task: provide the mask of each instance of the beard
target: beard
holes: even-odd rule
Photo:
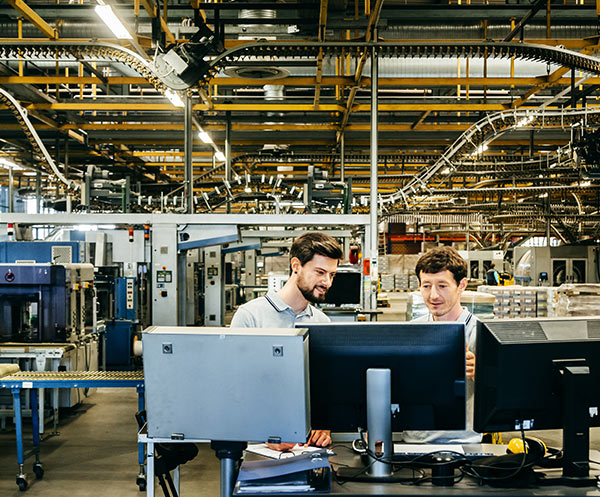
[[[306,300],[312,303],[320,303],[324,302],[326,296],[326,292],[321,294],[322,293],[315,293],[315,289],[319,286],[315,286],[311,288],[307,288],[306,286],[302,285],[302,281],[298,281],[297,286],[299,290],[303,296]]]

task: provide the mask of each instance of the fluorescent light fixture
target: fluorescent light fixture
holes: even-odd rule
[[[447,175],[451,172],[449,167],[447,167],[441,171],[441,174]]]
[[[548,193],[543,193],[538,196],[540,198],[546,198],[548,197]]]
[[[591,181],[583,181],[585,182],[581,182],[580,185],[582,187],[586,187],[591,186]]]
[[[37,174],[37,172],[31,171],[27,171],[23,172],[23,175],[28,176],[36,176]]]
[[[198,134],[198,135],[202,142],[206,144],[210,144],[213,143],[211,138],[209,134],[205,131],[200,131]]]
[[[215,156],[216,160],[221,162],[226,161],[226,158],[222,151],[216,151]]]
[[[174,106],[179,107],[184,107],[185,105],[183,101],[177,92],[169,89],[165,90],[165,95]]]
[[[1,158],[0,159],[0,167],[9,168],[11,168],[15,170],[22,170],[23,168],[19,165],[7,159]]]
[[[125,26],[117,16],[110,5],[96,5],[94,9],[96,13],[118,39],[134,39]]]

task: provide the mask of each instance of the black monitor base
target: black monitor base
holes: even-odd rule
[[[537,483],[541,486],[554,486],[558,485],[572,487],[595,487],[600,483],[597,477],[588,476],[582,477],[564,477],[566,476],[551,477],[547,478],[543,473],[535,473],[540,476],[537,480]]]
[[[383,483],[413,482],[419,480],[423,476],[417,471],[412,469],[404,468],[393,472],[389,475],[383,476],[374,476],[367,473],[368,469],[368,466],[360,466],[358,467],[340,467],[335,471],[336,479],[340,481],[355,481],[360,482]]]

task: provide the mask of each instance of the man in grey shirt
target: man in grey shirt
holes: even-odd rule
[[[425,304],[430,313],[414,321],[447,321],[465,323],[467,396],[466,407],[466,430],[458,431],[404,431],[403,436],[404,441],[410,443],[481,443],[481,435],[473,431],[473,401],[475,365],[475,343],[477,318],[467,309],[461,305],[460,298],[467,285],[467,264],[456,250],[450,247],[437,247],[430,250],[421,257],[417,263],[416,271],[419,282],[419,288]]]
[[[310,304],[323,302],[336,273],[339,260],[342,258],[343,252],[337,241],[328,235],[317,232],[310,232],[297,237],[294,241],[290,250],[290,278],[278,292],[270,291],[265,295],[240,306],[230,323],[232,328],[246,327],[257,328],[293,328],[299,323],[312,323],[327,322],[331,320],[321,311]],[[308,444],[319,446],[325,446],[331,443],[330,431],[325,430],[313,430]],[[278,444],[277,449],[285,450],[294,444]]]

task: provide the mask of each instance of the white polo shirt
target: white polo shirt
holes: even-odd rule
[[[473,430],[473,411],[474,381],[471,379],[467,379],[466,386],[467,393],[466,404],[466,430],[442,431],[403,431],[403,441],[407,443],[460,443],[464,444],[477,443],[481,443],[482,435]],[[476,354],[476,338],[477,318],[467,309],[463,307],[463,311],[456,321],[456,322],[465,324],[465,342],[468,346],[469,350]],[[434,322],[433,317],[429,312],[428,314],[414,320],[418,322]]]
[[[331,321],[323,312],[312,305],[308,304],[306,308],[298,314],[287,304],[283,300],[275,291],[270,290],[266,295],[255,299],[240,306],[233,317],[230,326],[233,328],[237,327],[246,328],[295,328],[297,323],[327,323]]]

